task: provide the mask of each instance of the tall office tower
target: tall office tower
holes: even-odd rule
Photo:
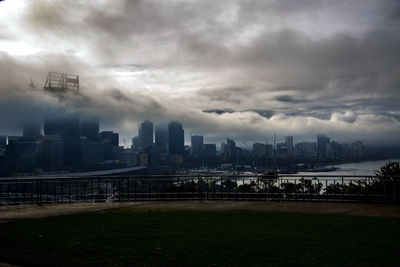
[[[165,125],[159,125],[155,127],[155,146],[159,148],[161,153],[164,153],[168,151],[168,127]]]
[[[316,143],[312,142],[301,142],[296,145],[297,148],[296,149],[297,156],[301,157],[305,157],[307,158],[312,157],[316,157],[317,155],[317,147]]]
[[[63,112],[55,115],[51,114],[44,119],[44,135],[57,135],[63,139],[64,162],[67,167],[73,168],[79,164],[81,156],[80,135],[80,130],[79,115],[67,112]],[[75,75],[53,72],[49,72],[43,90],[57,97],[62,101],[65,99],[68,94],[73,93],[79,90],[79,76]]]
[[[42,118],[38,118],[40,117],[33,115],[35,114],[30,114],[29,118],[24,119],[23,122],[22,126],[23,130],[23,137],[37,137],[41,135],[41,124]],[[32,81],[32,77],[31,75],[31,80],[29,86],[30,89],[34,89],[36,88]]]
[[[234,164],[236,163],[237,159],[237,154],[236,144],[234,140],[229,138],[227,138],[227,144],[225,148],[224,154],[225,158],[229,160]]]
[[[57,135],[62,138],[67,142],[74,142],[79,141],[80,131],[80,127],[79,116],[75,114],[65,114],[67,115],[62,115],[50,117],[45,118],[44,123],[44,135]]]
[[[73,141],[79,141],[80,131],[79,118],[80,117],[76,114],[64,112],[60,114],[52,114],[46,117],[44,123],[44,131],[45,135],[58,135],[66,141],[68,142]],[[66,93],[73,93],[79,89],[79,76],[75,75],[60,73],[53,72],[49,72],[43,90],[56,96],[63,100]]]
[[[201,135],[195,135],[191,136],[191,142],[192,150],[192,154],[196,156],[200,156],[203,148],[203,136]]]
[[[293,142],[293,136],[287,136],[285,139],[285,143],[288,154],[291,155],[293,152],[293,147],[294,149]]]
[[[116,153],[118,152],[119,142],[119,134],[112,131],[103,131],[99,133],[100,139],[103,144],[104,160],[113,160],[117,159],[117,157]]]
[[[131,147],[132,150],[137,151],[139,150],[139,138],[140,137],[136,136],[132,138],[132,142]]]
[[[63,160],[64,152],[64,147],[63,140],[60,138],[56,136],[42,136],[44,137],[40,137],[42,142],[42,159],[43,169],[46,171],[53,171],[60,170],[64,169],[64,158]]]
[[[214,158],[216,155],[216,144],[203,144],[203,156],[207,158]]]
[[[115,133],[112,131],[101,131],[99,135],[101,140],[106,140],[110,141],[111,146],[116,147],[120,146],[119,145],[119,133]]]
[[[141,149],[145,149],[153,146],[153,123],[149,121],[145,121],[141,123],[139,127],[139,142]]]
[[[0,138],[0,150],[5,149],[6,149],[7,143],[7,136],[3,135],[1,135]]]
[[[91,117],[85,116],[81,118],[80,123],[80,136],[82,137],[86,137],[87,140],[92,141],[98,141],[99,139],[99,119],[95,117]]]
[[[184,153],[184,131],[181,123],[180,123],[176,121],[173,121],[168,124],[168,128],[169,152],[171,154],[176,154],[183,155]]]
[[[82,158],[82,163],[83,163],[87,166],[91,166],[92,164],[101,163],[104,161],[104,157],[105,155],[104,150],[104,146],[103,142],[99,141],[85,140],[81,140]]]
[[[221,144],[221,154],[224,158],[227,150],[227,143],[223,142]]]
[[[266,157],[267,151],[267,144],[258,143],[254,143],[253,146],[253,155],[255,158],[259,158]]]
[[[330,138],[325,135],[320,134],[320,135],[317,136],[317,154],[319,158],[323,158],[327,157],[327,147],[330,143]]]
[[[67,169],[70,168],[74,169],[77,165],[78,166],[81,159],[81,149],[79,136],[80,136],[79,118],[78,115],[62,115],[54,117],[49,117],[45,118],[44,123],[44,133],[46,136],[51,135],[56,135],[63,139],[63,150],[64,154],[63,157],[64,163]]]
[[[37,120],[32,118],[30,121],[25,121],[23,124],[23,136],[26,137],[37,137],[41,135],[41,129],[40,120]]]
[[[351,144],[351,149],[352,157],[357,157],[355,158],[363,157],[365,153],[365,148],[361,141],[357,141]]]
[[[266,155],[268,159],[272,159],[273,157],[273,145],[271,144],[266,144]]]
[[[57,136],[41,136],[37,137],[9,137],[9,145],[7,153],[10,160],[10,171],[13,173],[25,172],[27,173],[31,172],[35,169],[41,169],[47,171],[61,170],[64,168],[63,153],[63,140]]]

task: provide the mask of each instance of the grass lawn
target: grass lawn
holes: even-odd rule
[[[293,266],[328,265],[377,265],[398,266],[400,262],[400,219],[377,218],[336,215],[326,215],[240,211],[136,211],[127,209],[105,211],[36,219],[0,224],[0,262],[32,266],[89,266],[118,266],[187,265],[210,266],[289,265]]]

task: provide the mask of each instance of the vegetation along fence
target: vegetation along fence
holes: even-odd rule
[[[87,177],[43,178],[36,178],[0,179],[0,205],[63,203],[96,202],[136,201],[177,200],[230,200],[287,201],[340,201],[351,202],[400,203],[400,176],[339,176],[258,175],[247,176],[241,175],[175,175],[169,176],[146,175],[140,176]]]

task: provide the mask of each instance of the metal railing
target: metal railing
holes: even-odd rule
[[[179,200],[217,200],[300,201],[327,201],[389,203],[400,203],[400,177],[354,176],[312,176],[290,175],[283,176],[253,175],[211,175],[151,175],[129,176],[86,177],[44,178],[12,178],[0,179],[0,205],[35,204],[63,203],[132,201]]]

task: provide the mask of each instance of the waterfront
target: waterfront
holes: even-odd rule
[[[298,175],[313,175],[317,176],[324,175],[340,176],[345,175],[366,175],[371,176],[375,175],[375,171],[379,171],[382,166],[391,161],[399,161],[399,159],[391,159],[387,160],[369,161],[362,162],[333,165],[326,166],[326,168],[333,167],[338,168],[334,171],[324,172],[298,172]]]

